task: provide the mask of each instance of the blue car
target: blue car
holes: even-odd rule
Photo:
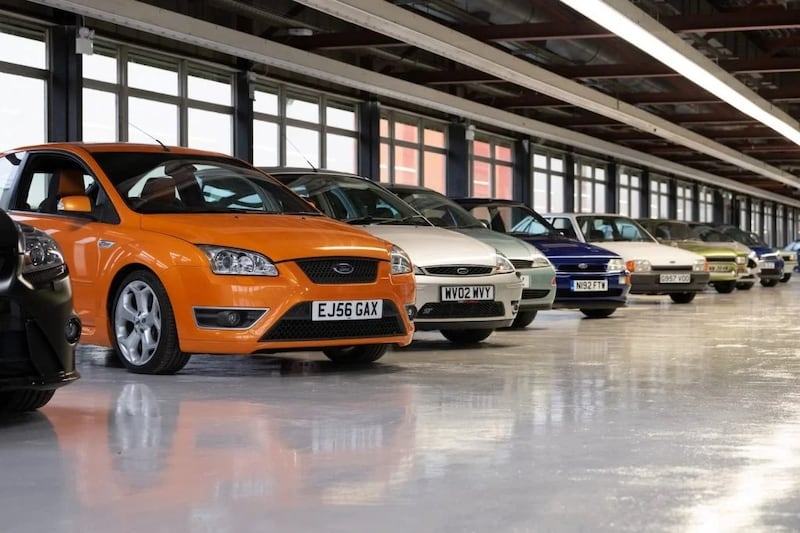
[[[747,246],[756,253],[758,257],[759,277],[760,284],[765,287],[775,287],[784,277],[784,271],[785,263],[780,252],[768,245],[754,233],[745,231],[735,226],[725,225],[717,225],[716,228],[726,235]]]
[[[579,309],[589,318],[602,318],[610,316],[616,309],[625,305],[629,290],[628,273],[620,256],[602,248],[566,238],[539,215],[523,204],[509,201],[484,199],[462,199],[452,200],[437,192],[417,186],[393,186],[391,190],[422,211],[435,225],[458,231],[461,225],[472,227],[484,225],[493,230],[520,238],[536,247],[549,259],[556,271],[556,293],[552,308]]]

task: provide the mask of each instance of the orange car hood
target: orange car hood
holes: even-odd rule
[[[141,216],[141,226],[143,230],[171,236],[196,244],[227,246],[264,253],[273,261],[277,262],[304,257],[327,256],[363,256],[388,260],[387,243],[361,230],[323,216],[300,216],[249,214],[154,214]]]

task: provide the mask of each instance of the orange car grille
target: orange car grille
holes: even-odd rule
[[[403,335],[407,332],[393,302],[389,300],[383,300],[383,317],[379,319],[353,320],[311,321],[311,302],[304,302],[296,305],[283,316],[260,340],[261,342],[276,341],[343,339],[351,338],[382,337]]]
[[[340,258],[306,259],[295,261],[312,282],[318,284],[339,284],[372,283],[377,279],[378,260],[345,257]]]
[[[440,303],[429,303],[422,307],[417,315],[419,319],[450,318],[471,318],[486,317],[503,316],[504,312],[504,307],[502,303],[498,302],[442,302]]]

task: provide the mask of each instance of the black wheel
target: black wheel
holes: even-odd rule
[[[190,354],[180,352],[174,316],[167,294],[162,284],[154,274],[145,270],[138,270],[125,277],[116,293],[111,314],[114,327],[113,341],[115,349],[121,361],[130,372],[146,374],[174,374],[183,368],[189,360]]]
[[[0,413],[15,413],[33,411],[45,406],[53,397],[55,390],[13,390],[0,393]]]
[[[612,315],[616,311],[615,307],[610,309],[579,309],[586,317],[594,319],[601,318],[606,318]]]
[[[768,280],[762,279],[761,281],[760,279],[760,284],[764,287],[773,287],[777,285],[778,284],[778,280],[774,279]]]
[[[525,328],[534,321],[537,315],[538,311],[530,311],[518,312],[513,323],[508,329],[521,329]]]
[[[441,330],[442,335],[453,343],[460,344],[473,344],[481,342],[490,336],[494,330],[490,329],[468,329],[464,330]]]
[[[332,361],[338,364],[347,365],[355,365],[371,363],[378,360],[387,352],[389,344],[376,344],[374,345],[364,345],[345,347],[330,348],[323,350],[323,353]]]
[[[791,272],[787,273],[784,273],[782,279],[781,277],[780,282],[784,283],[788,282],[791,278]]]
[[[745,291],[749,290],[753,287],[754,283],[737,283],[736,285],[736,289],[738,290]]]
[[[723,294],[728,294],[732,292],[736,287],[736,281],[719,281],[714,283],[714,287],[717,292]]]
[[[696,293],[691,292],[689,293],[678,293],[670,294],[670,297],[674,303],[679,304],[686,304],[691,302],[696,297]]]

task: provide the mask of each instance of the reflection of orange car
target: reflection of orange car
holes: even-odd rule
[[[50,144],[6,152],[0,166],[0,206],[9,210],[15,219],[46,231],[62,246],[72,275],[75,308],[84,325],[84,342],[114,347],[129,370],[145,373],[173,373],[184,367],[191,353],[248,353],[320,348],[332,361],[368,363],[379,358],[390,344],[406,345],[411,341],[415,287],[410,261],[401,249],[349,226],[327,218],[282,185],[235,158],[190,149],[118,144]]]
[[[413,389],[406,386],[356,399],[352,406],[372,405],[372,416],[353,417],[351,408],[334,413],[314,402],[273,404],[233,398],[228,390],[218,399],[194,399],[171,391],[167,402],[163,396],[165,389],[140,383],[126,383],[114,391],[85,389],[61,396],[59,403],[43,411],[53,426],[66,466],[52,468],[54,472],[75,471],[62,492],[70,495],[77,531],[103,531],[102,523],[124,524],[127,531],[147,530],[147,521],[165,516],[179,517],[221,507],[232,513],[290,511],[290,517],[300,508],[338,505],[355,506],[384,501],[388,491],[413,477],[414,429]],[[234,527],[216,527],[217,531],[238,530]]]

